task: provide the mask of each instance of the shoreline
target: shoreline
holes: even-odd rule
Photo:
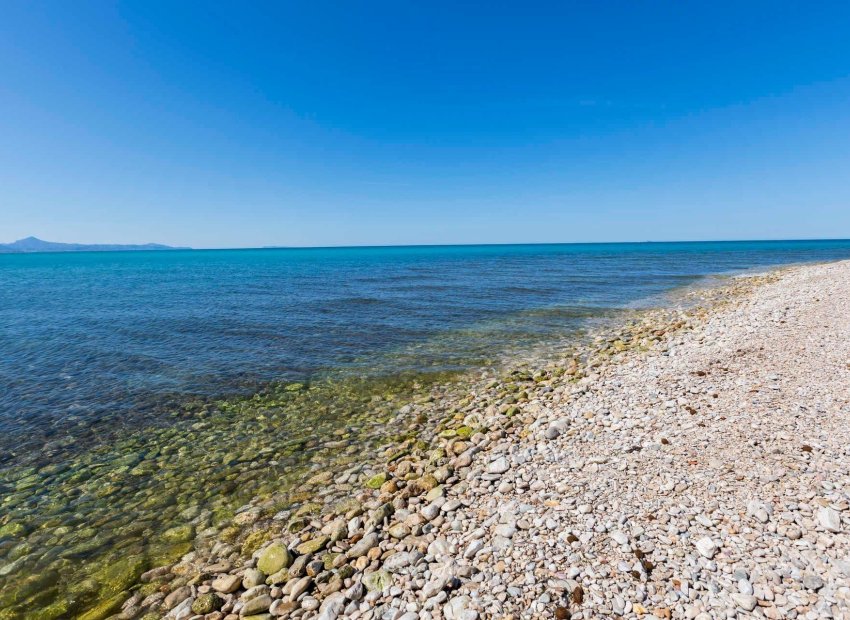
[[[248,526],[260,543],[251,560],[239,564],[239,554],[221,540],[208,557],[190,556],[173,567],[156,569],[141,576],[145,586],[124,603],[124,617],[138,617],[143,609],[159,608],[148,617],[191,618],[207,610],[206,618],[270,617],[379,617],[394,609],[395,617],[441,617],[452,618],[501,617],[511,612],[493,613],[467,593],[470,584],[480,584],[470,560],[497,555],[492,546],[493,537],[509,549],[519,527],[514,523],[490,523],[489,537],[486,528],[464,528],[466,518],[460,521],[461,538],[469,541],[465,548],[450,540],[458,523],[447,519],[472,509],[470,476],[477,472],[477,484],[500,481],[491,494],[509,496],[511,491],[501,478],[511,469],[505,456],[481,463],[488,454],[514,454],[540,440],[552,441],[573,436],[574,432],[542,421],[539,396],[560,393],[565,403],[587,392],[602,373],[655,353],[664,342],[705,326],[712,318],[745,303],[761,289],[796,273],[825,265],[785,267],[765,275],[746,276],[717,287],[689,291],[685,296],[700,299],[688,309],[667,308],[644,311],[642,320],[621,327],[619,334],[600,335],[582,354],[586,362],[553,364],[524,375],[515,371],[505,381],[491,380],[476,389],[484,392],[455,403],[453,423],[437,429],[447,456],[423,464],[414,453],[390,454],[385,471],[362,471],[360,505],[312,516],[300,529],[274,527],[287,516],[279,514],[271,524],[263,523],[257,506],[248,504],[238,511],[234,520]],[[553,589],[569,593],[560,606],[552,595],[526,616],[517,608],[515,617],[603,617],[583,608],[584,589],[567,574]],[[521,482],[512,488],[526,493],[542,490]],[[630,610],[609,609],[608,613],[639,615],[633,603]],[[331,478],[322,474],[315,482],[330,484]],[[448,528],[449,538],[433,535]],[[185,579],[194,572],[205,579]],[[393,606],[414,594],[413,601]]]

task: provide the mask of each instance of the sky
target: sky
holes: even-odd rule
[[[53,241],[92,243],[162,243],[198,247],[236,247],[850,237],[850,2],[408,2],[403,0],[359,2],[24,2],[5,0],[0,25],[0,243],[31,235]]]

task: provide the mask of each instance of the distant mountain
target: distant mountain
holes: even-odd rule
[[[140,251],[190,249],[150,243],[138,245],[102,244],[84,244],[49,242],[31,236],[8,244],[0,244],[0,253],[60,252],[105,251]]]

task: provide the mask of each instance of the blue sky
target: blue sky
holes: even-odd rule
[[[218,2],[47,3],[4,1],[0,32],[0,243],[32,234],[49,240],[88,242],[159,242],[200,247],[850,237],[850,4],[841,2],[654,3],[650,2],[515,3],[485,2]]]

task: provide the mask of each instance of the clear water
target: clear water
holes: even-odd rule
[[[0,255],[0,462],[57,437],[88,434],[155,419],[156,406],[190,395],[223,394],[270,380],[304,380],[318,373],[343,369],[358,373],[458,369],[489,361],[504,352],[572,331],[587,317],[628,305],[708,274],[788,263],[850,257],[850,241],[743,242],[417,247]]]

